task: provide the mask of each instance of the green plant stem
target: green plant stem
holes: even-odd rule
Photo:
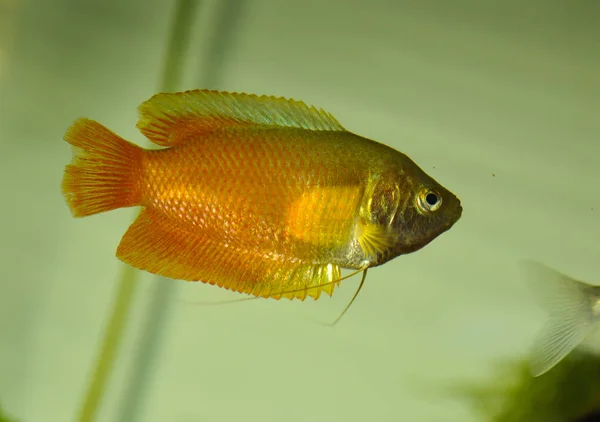
[[[119,279],[119,285],[108,325],[106,328],[101,350],[96,362],[96,366],[77,421],[84,422],[93,421],[97,412],[100,403],[105,391],[107,382],[112,370],[115,358],[126,324],[138,282],[138,277],[137,270],[129,266],[123,265]]]
[[[105,330],[103,341],[92,378],[84,399],[78,418],[78,422],[90,422],[94,420],[105,393],[127,322],[135,295],[139,277],[138,270],[124,264],[120,275],[114,304],[108,325]],[[198,4],[198,0],[178,0],[171,28],[169,42],[160,84],[160,91],[174,91],[180,83],[185,50],[187,48],[190,30],[194,19],[194,12]]]

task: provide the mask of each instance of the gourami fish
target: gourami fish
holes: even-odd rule
[[[600,286],[595,286],[574,279],[544,265],[528,260],[521,260],[518,264],[526,281],[542,308],[548,312],[550,317],[538,334],[533,346],[530,368],[532,375],[537,377],[545,373],[554,367],[586,339],[598,325],[600,318]]]
[[[138,128],[152,142],[163,148],[146,150],[125,140],[95,121],[80,117],[66,132],[65,140],[74,147],[74,159],[65,169],[62,190],[73,216],[82,217],[123,207],[142,206],[143,210],[124,235],[117,249],[117,257],[133,267],[174,279],[200,281],[257,297],[303,299],[310,296],[317,300],[323,292],[331,295],[341,279],[341,268],[363,272],[363,282],[368,268],[380,265],[398,256],[418,250],[452,227],[461,216],[462,208],[458,198],[430,177],[405,155],[389,147],[349,132],[329,113],[297,101],[280,98],[203,90],[178,93],[159,93],[140,105]]]

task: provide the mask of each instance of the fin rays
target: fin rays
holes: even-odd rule
[[[540,304],[551,316],[545,324],[534,342],[530,367],[532,375],[539,376],[550,370],[579,345],[590,334],[593,329],[595,321],[593,309],[596,287],[580,282],[540,264],[531,261],[523,260],[518,263],[529,286]]]
[[[383,253],[391,248],[393,244],[393,240],[389,231],[385,227],[361,221],[357,226],[357,239],[362,250],[367,257],[372,258],[376,257],[378,253]]]
[[[312,264],[272,259],[246,250],[225,248],[209,237],[185,231],[170,223],[169,219],[145,208],[124,235],[117,251],[118,258],[137,268],[170,278],[191,281],[200,281],[227,289],[260,297],[279,299],[283,298],[304,300],[308,296],[318,299],[322,293],[331,295],[341,275],[340,266],[329,264]]]
[[[578,346],[592,331],[593,325],[589,312],[582,310],[574,315],[568,316],[564,319],[560,317],[554,317],[548,320],[542,329],[534,344],[531,365],[531,371],[534,376],[538,376],[543,374],[550,370]]]
[[[123,207],[128,207],[138,205],[140,201],[140,196],[137,173],[139,169],[143,150],[139,147],[125,140],[97,122],[86,118],[79,118],[67,129],[64,139],[73,147],[73,158],[71,164],[66,166],[61,186],[62,192],[73,216],[82,217],[104,212]]]
[[[185,142],[191,132],[198,136],[226,127],[244,126],[287,127],[319,131],[345,131],[342,126],[329,112],[309,106],[302,102],[278,97],[204,90],[192,90],[183,92],[156,94],[138,107],[139,119],[137,126],[143,134],[156,144],[162,146],[173,146]]]
[[[368,269],[368,263],[364,267],[354,271],[346,276],[340,277],[322,284],[313,286],[308,289],[322,289],[326,291],[330,289],[333,290],[333,286],[339,285],[340,282],[344,280],[352,277],[361,272],[363,273],[360,283],[355,293],[350,301],[340,314],[332,323],[324,324],[322,325],[332,326],[336,325],[347,312],[359,294],[365,282]],[[214,302],[189,302],[187,303],[209,306],[238,303],[253,300],[259,299],[262,297],[256,296],[254,297],[249,297],[229,300]],[[304,287],[303,289],[289,290],[278,292],[276,296],[290,295],[308,290]]]

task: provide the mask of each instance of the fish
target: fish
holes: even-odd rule
[[[157,93],[139,106],[137,127],[155,146],[146,149],[126,140],[94,120],[80,116],[67,130],[63,139],[73,148],[73,159],[65,168],[61,188],[73,217],[79,218],[127,207],[141,207],[140,213],[122,237],[116,252],[117,258],[135,268],[171,279],[205,283],[257,298],[318,299],[322,293],[331,295],[342,279],[342,269],[363,274],[362,285],[368,268],[379,266],[401,255],[417,251],[451,228],[461,218],[462,206],[458,197],[434,180],[406,155],[386,145],[357,135],[347,130],[328,112],[292,99],[263,95],[197,89],[188,91]]]
[[[576,279],[538,262],[522,258],[518,263],[523,278],[532,292],[540,307],[548,313],[549,317],[538,333],[532,345],[530,361],[530,373],[535,377],[541,376],[551,370],[580,345],[586,341],[598,325],[600,318],[600,286],[590,284]]]

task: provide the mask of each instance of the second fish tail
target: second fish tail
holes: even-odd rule
[[[96,121],[84,118],[79,118],[70,126],[65,135],[64,139],[73,146],[73,158],[72,163],[66,166],[62,182],[62,192],[74,217],[82,217],[125,207],[140,205],[141,200],[139,179],[141,171],[143,149],[135,144],[130,143]]]
[[[527,282],[532,290],[541,307],[549,313],[549,317],[534,343],[533,354],[530,367],[532,375],[539,376],[550,370],[572,351],[583,342],[592,331],[597,320],[596,307],[599,297],[599,288],[574,279],[541,264],[527,260],[520,260],[519,265]]]

